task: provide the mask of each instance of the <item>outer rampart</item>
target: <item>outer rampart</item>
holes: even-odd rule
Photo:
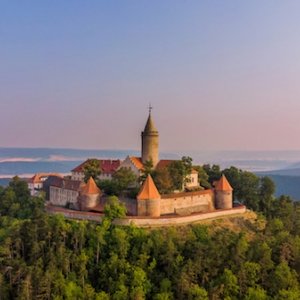
[[[241,206],[230,209],[218,210],[210,212],[202,213],[197,213],[187,216],[166,216],[154,218],[148,217],[127,217],[120,219],[113,220],[116,225],[128,226],[134,224],[139,227],[158,227],[169,226],[184,225],[198,222],[202,220],[210,219],[215,218],[220,218],[231,215],[242,214],[246,212],[246,206]],[[52,214],[62,214],[68,218],[80,220],[88,220],[92,221],[101,222],[104,214],[97,213],[77,211],[60,208],[51,206],[47,206],[47,211]]]

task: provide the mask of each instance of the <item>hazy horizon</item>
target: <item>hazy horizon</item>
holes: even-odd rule
[[[247,2],[193,1],[167,1],[161,2],[137,1],[91,2],[44,1],[30,0],[25,2],[6,1],[0,5],[0,147],[103,149],[140,149],[140,134],[146,122],[149,102],[153,105],[153,117],[160,134],[160,150],[166,152],[203,151],[278,151],[300,150],[299,132],[300,90],[300,61],[299,18],[300,2],[290,1],[251,1]]]

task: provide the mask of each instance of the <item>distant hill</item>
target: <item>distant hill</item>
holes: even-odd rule
[[[256,172],[257,175],[272,175],[289,176],[300,176],[300,167],[296,168],[290,168],[275,170],[270,171],[266,171]]]
[[[263,172],[263,175],[262,173],[256,174],[260,176],[262,175],[265,176],[269,176],[274,182],[276,186],[276,190],[275,194],[277,197],[281,195],[286,195],[290,196],[293,200],[300,201],[300,174],[297,176],[283,175],[279,175]],[[300,168],[299,171],[300,173]]]
[[[7,186],[9,183],[11,179],[12,178],[0,178],[0,186]]]

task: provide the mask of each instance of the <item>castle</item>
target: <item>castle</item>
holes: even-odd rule
[[[232,188],[224,175],[215,183],[213,189],[201,189],[198,180],[198,173],[193,169],[185,185],[188,191],[165,194],[160,194],[150,174],[141,186],[136,199],[121,197],[120,199],[126,206],[128,215],[133,216],[156,218],[163,216],[187,216],[195,213],[214,212],[220,210],[228,210],[233,209]],[[85,184],[82,179],[84,178],[83,167],[87,161],[72,170],[72,174],[71,179],[67,179],[58,177],[49,177],[46,183],[49,187],[49,202],[54,206],[67,207],[81,211],[103,212],[107,198],[97,186],[92,177]],[[167,167],[173,160],[159,160],[159,134],[154,124],[150,108],[148,118],[144,129],[141,134],[141,157],[128,156],[124,161],[101,160],[102,178],[110,178],[115,171],[121,168],[129,168],[139,177],[143,172],[145,163],[151,161],[154,168],[158,169]]]

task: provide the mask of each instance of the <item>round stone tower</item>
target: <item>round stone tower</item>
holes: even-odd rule
[[[147,161],[153,160],[152,161],[154,169],[155,168],[159,160],[159,134],[154,124],[151,114],[151,108],[150,106],[149,112],[149,116],[145,127],[143,132],[141,133],[142,143],[142,151],[141,155],[143,164]]]
[[[90,177],[86,184],[81,188],[79,199],[80,199],[80,209],[86,211],[92,210],[94,208],[99,204],[99,200],[101,195],[101,191],[97,186],[93,178],[91,177]]]
[[[233,197],[232,192],[233,190],[227,179],[224,174],[223,174],[221,178],[217,183],[215,186],[215,203],[216,209],[231,209],[233,206]]]
[[[149,174],[143,184],[137,196],[137,212],[138,216],[160,217],[160,206],[161,196],[158,191],[156,187],[150,174]]]

